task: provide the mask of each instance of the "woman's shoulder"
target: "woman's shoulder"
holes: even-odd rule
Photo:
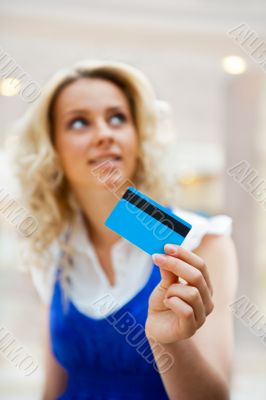
[[[49,305],[53,293],[54,287],[55,282],[57,277],[59,267],[61,267],[62,259],[64,252],[64,246],[70,244],[76,246],[80,238],[75,236],[76,232],[80,227],[77,216],[76,215],[76,219],[71,223],[67,223],[58,236],[50,244],[45,252],[44,256],[47,262],[41,263],[45,265],[43,266],[33,265],[30,270],[32,281],[42,302]]]
[[[182,247],[183,247],[191,251],[198,247],[205,236],[206,235],[223,235],[230,236],[232,232],[232,218],[225,214],[221,214],[211,215],[201,211],[193,211],[176,207],[171,208],[175,214],[186,221],[190,223],[192,227],[190,231],[184,240]]]
[[[43,266],[35,265],[31,266],[30,271],[32,281],[35,288],[39,296],[41,301],[46,304],[49,304],[52,296],[54,285],[59,264],[60,258],[61,247],[58,239],[55,239],[50,245],[47,251],[47,263]]]

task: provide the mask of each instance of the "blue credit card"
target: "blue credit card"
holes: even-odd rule
[[[161,205],[133,187],[129,187],[118,202],[104,223],[104,225],[111,229],[121,236],[151,255],[154,253],[164,253],[164,245],[169,243],[181,245],[187,235],[193,226],[176,215],[168,208]]]

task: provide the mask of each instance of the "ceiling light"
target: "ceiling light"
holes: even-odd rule
[[[223,58],[222,62],[222,66],[225,72],[229,74],[236,75],[237,75],[241,74],[245,72],[247,68],[246,63],[244,59],[238,56],[227,56]]]
[[[5,96],[16,96],[19,92],[21,85],[20,79],[19,81],[18,79],[11,77],[3,79],[0,80],[0,95]]]

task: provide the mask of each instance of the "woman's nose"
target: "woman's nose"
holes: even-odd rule
[[[95,140],[102,142],[103,141],[109,141],[113,140],[113,132],[111,128],[105,121],[100,120],[96,122],[95,127]]]

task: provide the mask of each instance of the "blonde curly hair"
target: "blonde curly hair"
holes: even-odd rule
[[[21,187],[21,201],[38,222],[38,228],[33,235],[27,238],[29,250],[24,262],[29,266],[47,268],[47,263],[51,260],[50,245],[57,239],[63,251],[61,262],[65,271],[71,267],[70,256],[75,254],[75,250],[71,245],[71,241],[66,242],[64,234],[68,226],[72,224],[79,209],[79,205],[72,192],[64,174],[58,155],[53,144],[52,122],[54,115],[54,104],[59,94],[69,84],[81,78],[103,78],[111,81],[120,87],[127,97],[139,138],[139,146],[138,163],[134,181],[135,186],[158,201],[167,204],[174,204],[176,197],[176,181],[174,175],[168,174],[163,167],[163,158],[167,156],[167,135],[172,134],[168,110],[165,110],[165,105],[158,100],[150,83],[144,74],[136,68],[125,63],[93,60],[79,63],[70,68],[60,70],[47,84],[43,89],[40,97],[17,123],[15,128],[17,137],[12,153],[12,159],[16,174]]]

